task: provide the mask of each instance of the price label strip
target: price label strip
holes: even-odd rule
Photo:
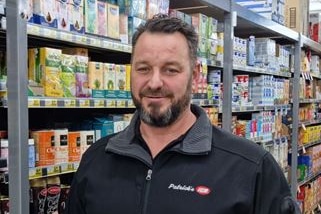
[[[111,108],[117,107],[116,106],[116,101],[114,100],[106,100],[106,107]]]
[[[117,102],[116,105],[119,109],[120,108],[125,108],[126,106],[126,100],[122,100],[120,99],[115,101]]]
[[[80,100],[79,101],[79,107],[86,108],[90,107],[90,100],[86,99],[82,99]]]
[[[94,107],[99,108],[105,107],[105,103],[104,100],[100,99],[95,99],[94,102]]]
[[[47,169],[47,175],[55,175],[61,173],[60,166],[58,165],[54,166],[48,166]]]
[[[44,168],[40,168],[36,167],[38,168],[33,168],[29,169],[29,177],[32,178],[38,178],[44,176],[43,169]]]
[[[45,107],[57,107],[58,106],[58,102],[57,99],[46,99],[45,102]]]
[[[38,99],[29,99],[28,102],[28,106],[31,107],[40,107],[40,100]]]
[[[64,101],[64,106],[68,108],[72,108],[76,107],[76,100],[72,99],[69,99]]]

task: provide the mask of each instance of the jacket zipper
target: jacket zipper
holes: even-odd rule
[[[148,169],[146,179],[145,177],[146,181],[145,192],[144,196],[143,207],[142,214],[147,214],[147,208],[148,200],[150,189],[151,180],[152,176],[152,170],[150,169]]]

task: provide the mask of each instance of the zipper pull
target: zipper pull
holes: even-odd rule
[[[150,168],[147,173],[146,180],[149,180],[147,181],[151,180],[152,171]]]

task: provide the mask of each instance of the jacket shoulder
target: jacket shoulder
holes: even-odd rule
[[[268,152],[259,145],[245,138],[240,137],[226,131],[222,129],[216,128],[218,127],[213,127],[212,144],[214,148],[214,149],[218,149],[225,152],[230,153],[255,163],[255,164],[259,164],[262,160],[262,159],[267,153]]]

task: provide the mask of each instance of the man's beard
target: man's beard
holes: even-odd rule
[[[140,101],[136,97],[132,95],[132,98],[135,105],[142,121],[152,126],[157,127],[165,127],[170,125],[174,123],[186,108],[189,106],[191,98],[191,84],[189,84],[185,94],[181,97],[173,102],[163,113],[159,111],[161,111],[161,107],[154,103],[149,104],[149,110],[145,109]],[[150,90],[144,90],[139,94],[140,98],[147,95],[158,95],[160,94],[170,99],[174,97],[174,95],[165,91],[161,90],[154,91]]]

